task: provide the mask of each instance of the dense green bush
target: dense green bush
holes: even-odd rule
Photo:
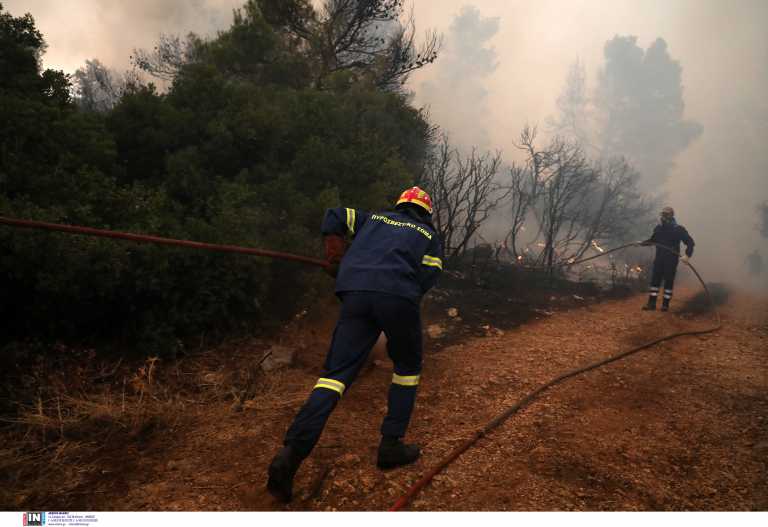
[[[0,10],[0,215],[316,255],[320,255],[319,225],[325,208],[345,203],[366,208],[386,207],[403,187],[411,184],[423,161],[429,127],[420,112],[409,106],[405,98],[341,76],[321,90],[310,83],[310,65],[250,5],[245,15],[238,16],[231,28],[210,41],[198,41],[198,60],[181,68],[167,93],[160,93],[152,86],[131,86],[113,109],[106,113],[85,112],[72,102],[68,76],[60,72],[40,71],[39,59],[46,46],[31,17],[16,18]],[[135,338],[158,350],[172,348],[178,337],[279,321],[331,284],[314,268],[257,258],[0,227],[0,343],[31,336],[80,338],[93,336]]]

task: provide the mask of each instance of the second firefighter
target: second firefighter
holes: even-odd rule
[[[671,299],[673,295],[674,284],[677,268],[680,258],[680,244],[684,243],[686,247],[685,254],[682,258],[685,263],[693,255],[694,247],[694,241],[686,229],[675,221],[674,210],[670,207],[666,207],[661,211],[660,222],[655,228],[651,237],[640,245],[660,244],[662,247],[657,246],[653,267],[648,301],[643,310],[655,310],[658,297],[663,283],[663,298],[661,310],[668,311]]]

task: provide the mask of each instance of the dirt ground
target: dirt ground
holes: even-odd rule
[[[391,370],[381,348],[334,412],[318,447],[297,474],[293,504],[277,504],[265,491],[266,468],[290,422],[316,380],[332,327],[317,326],[292,367],[275,370],[261,380],[255,396],[239,408],[222,399],[188,404],[177,419],[129,444],[103,445],[94,451],[91,464],[99,467],[101,475],[67,494],[43,495],[17,490],[11,509],[74,510],[387,510],[411,485],[473,432],[528,392],[561,373],[611,355],[660,335],[712,325],[711,314],[680,309],[693,292],[680,290],[671,313],[640,312],[641,295],[563,310],[537,310],[534,317],[504,330],[489,323],[474,336],[428,338],[422,381],[408,439],[423,446],[423,456],[415,465],[384,473],[373,466]],[[415,510],[768,510],[768,299],[735,292],[721,308],[724,328],[710,335],[675,339],[554,388],[480,441],[432,481],[408,507]],[[252,357],[260,357],[264,350],[253,343]],[[449,316],[440,324],[454,324]]]

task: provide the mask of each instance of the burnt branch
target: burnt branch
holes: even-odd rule
[[[426,165],[424,179],[426,187],[431,191],[435,210],[433,220],[442,240],[446,257],[449,261],[461,256],[467,251],[470,242],[489,217],[491,212],[509,195],[509,191],[499,185],[496,179],[502,163],[501,152],[480,154],[475,148],[468,155],[463,155],[450,145],[448,138],[444,135]]]

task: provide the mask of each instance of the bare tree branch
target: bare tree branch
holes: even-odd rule
[[[560,262],[581,258],[588,249],[602,250],[600,244],[607,241],[625,241],[635,234],[639,225],[644,223],[651,209],[650,204],[637,189],[638,172],[624,159],[619,158],[598,164],[591,163],[577,140],[555,136],[543,151],[536,146],[536,129],[526,126],[521,133],[517,147],[527,154],[524,166],[513,165],[510,170],[510,201],[512,216],[510,229],[505,239],[505,247],[518,262],[527,254],[535,265],[545,266],[551,274]],[[524,237],[531,242],[524,252],[520,250],[520,235],[525,225],[535,222],[538,232]],[[532,251],[530,244],[536,245]]]
[[[450,261],[462,256],[467,251],[470,242],[500,203],[509,195],[509,190],[499,185],[496,179],[501,166],[502,160],[500,152],[479,154],[475,149],[463,157],[451,144],[444,134],[441,140],[428,160],[423,179],[427,188],[431,191],[435,210],[433,220],[443,242],[446,259]]]
[[[139,69],[154,77],[167,81],[172,81],[184,65],[194,62],[199,58],[201,39],[193,33],[189,33],[183,41],[178,35],[170,35],[162,34],[153,50],[135,49],[130,61]]]
[[[317,51],[322,63],[317,83],[321,87],[326,77],[336,72],[347,71],[357,75],[368,76],[379,88],[398,90],[406,82],[410,73],[435,61],[441,45],[441,38],[434,32],[428,32],[420,46],[416,42],[416,28],[412,13],[403,21],[403,0],[327,0],[321,12],[318,31],[320,35],[314,42],[321,47]]]

